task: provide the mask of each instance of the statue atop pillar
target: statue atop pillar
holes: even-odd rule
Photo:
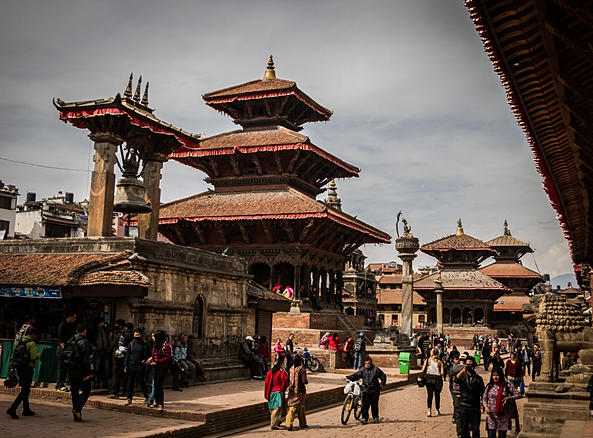
[[[403,261],[402,274],[402,320],[400,332],[410,338],[412,334],[413,291],[413,275],[412,262],[416,257],[416,253],[419,248],[418,238],[414,237],[411,233],[411,227],[405,218],[402,218],[403,228],[403,233],[400,237],[399,228],[399,220],[402,215],[401,211],[397,213],[396,224],[396,232],[398,236],[395,246],[399,257]]]

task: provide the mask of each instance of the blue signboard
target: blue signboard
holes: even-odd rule
[[[43,298],[58,299],[62,298],[60,287],[46,287],[12,286],[0,286],[0,297],[11,297],[34,298]]]

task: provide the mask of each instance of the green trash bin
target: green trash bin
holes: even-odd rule
[[[476,365],[479,365],[480,363],[481,358],[481,354],[479,350],[476,350],[474,353],[474,358],[476,362]]]
[[[403,352],[399,354],[399,364],[400,374],[409,374],[410,353],[408,352]]]

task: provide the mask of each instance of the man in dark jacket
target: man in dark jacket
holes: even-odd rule
[[[103,389],[107,389],[108,385],[111,347],[108,333],[105,327],[105,322],[103,318],[99,318],[96,322],[96,330],[92,343],[94,370],[94,385],[95,389],[102,387]]]
[[[68,341],[69,348],[72,348],[72,357],[68,372],[71,386],[72,404],[73,408],[72,410],[74,421],[82,421],[81,411],[90,395],[91,389],[92,369],[91,371],[90,356],[91,347],[86,335],[86,326],[83,324],[78,324],[76,331],[76,335]]]
[[[485,371],[489,371],[489,368],[491,360],[491,351],[492,353],[491,344],[491,338],[490,340],[489,338],[484,340],[484,342],[481,353],[483,358]]]
[[[368,421],[369,417],[368,412],[370,406],[373,418],[373,423],[379,423],[379,414],[378,405],[380,393],[380,388],[386,384],[386,375],[381,369],[373,365],[372,360],[369,358],[364,361],[364,367],[360,368],[357,372],[346,377],[345,380],[355,381],[362,379],[363,383],[362,406],[361,410],[362,422],[365,425]]]
[[[58,332],[57,334],[59,343],[57,348],[58,366],[58,373],[56,385],[56,390],[66,392],[68,391],[65,385],[68,371],[68,367],[63,362],[62,355],[65,345],[75,334],[77,316],[75,312],[70,311],[66,315],[65,320],[58,325]]]
[[[109,398],[118,399],[120,386],[121,386],[123,395],[126,392],[127,386],[127,376],[124,372],[124,362],[127,349],[133,338],[133,331],[134,327],[132,323],[126,323],[124,331],[118,337],[113,350],[113,378],[112,393],[107,397]]]
[[[458,417],[460,424],[462,438],[470,438],[470,430],[472,438],[479,438],[480,434],[479,432],[482,404],[482,395],[485,389],[482,377],[477,374],[475,370],[476,362],[473,356],[469,355],[466,359],[464,368],[455,375],[455,381],[459,384],[460,390]]]
[[[127,376],[128,381],[127,394],[127,401],[126,406],[131,405],[133,397],[135,383],[137,379],[145,398],[145,403],[148,403],[148,391],[144,379],[143,367],[147,360],[151,355],[150,349],[143,339],[141,331],[137,328],[134,332],[134,337],[127,349],[124,361],[124,372]]]
[[[452,352],[451,355],[452,362],[448,371],[449,379],[449,387],[453,403],[453,411],[452,422],[456,424],[457,437],[460,438],[461,434],[460,421],[458,421],[458,415],[460,391],[460,386],[455,377],[465,366],[466,355],[461,356],[456,352]]]

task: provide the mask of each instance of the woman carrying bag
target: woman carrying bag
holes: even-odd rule
[[[427,415],[428,417],[440,415],[440,393],[443,386],[444,366],[441,360],[439,360],[439,349],[433,349],[429,358],[424,363],[422,370],[423,375],[425,376],[426,382],[425,386],[427,391],[427,404],[428,408]],[[433,415],[432,410],[432,403],[433,397],[434,395],[435,402],[436,414]]]
[[[515,399],[520,398],[519,390],[511,384],[505,381],[504,373],[501,368],[495,368],[492,372],[489,384],[486,387],[482,399],[482,403],[485,409],[487,415],[486,420],[486,427],[489,438],[496,438],[497,433],[499,438],[507,438],[507,433],[511,428],[511,420],[516,409]]]

